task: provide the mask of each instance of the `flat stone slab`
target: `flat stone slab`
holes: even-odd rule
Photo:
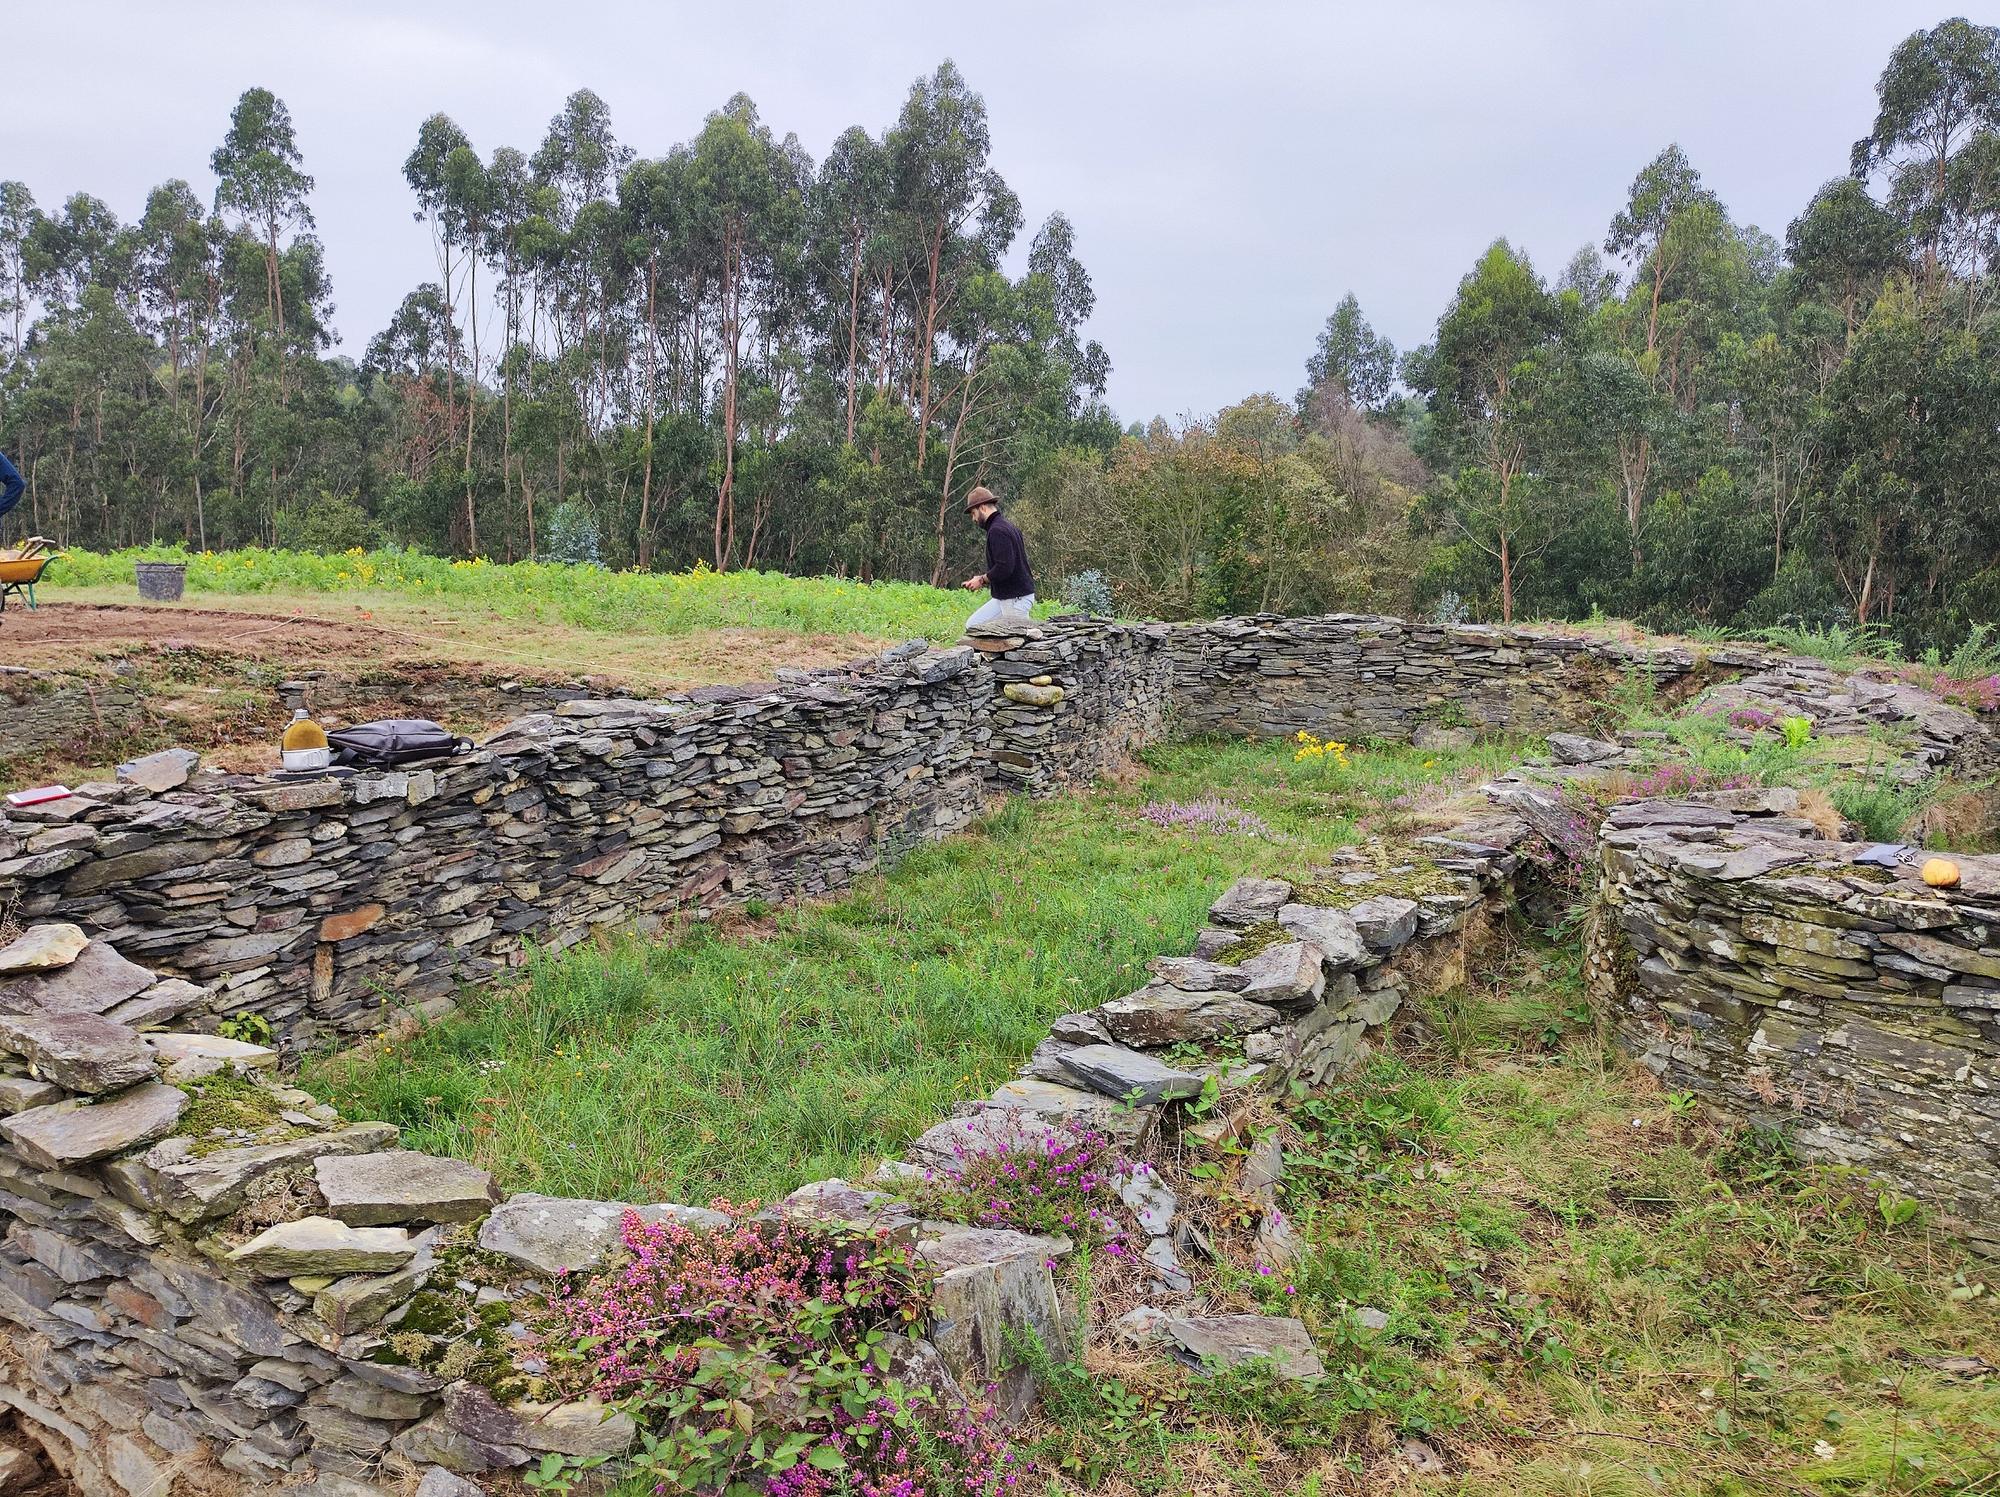
[[[63,1089],[51,1083],[27,1076],[0,1076],[0,1116],[6,1116],[62,1101],[65,1096]],[[1996,1001],[2000,1001],[2000,994],[1996,994]]]
[[[199,763],[199,755],[185,748],[170,748],[119,765],[116,770],[117,780],[159,793],[178,788],[185,783]]]
[[[1245,959],[1237,969],[1244,979],[1241,996],[1257,1002],[1281,1006],[1309,1003],[1320,998],[1325,989],[1325,972],[1323,958],[1318,948],[1302,941],[1291,941],[1270,946]]]
[[[92,1013],[69,1012],[0,1018],[0,1048],[26,1058],[42,1076],[72,1092],[93,1095],[117,1091],[158,1076],[158,1064],[152,1051],[134,1030]]]
[[[181,979],[165,979],[104,1011],[105,1016],[117,1022],[139,1029],[167,1023],[202,1006],[209,997],[205,989]]]
[[[1153,986],[1102,1005],[1095,1013],[1116,1041],[1129,1045],[1156,1049],[1183,1042],[1197,1042],[1253,1032],[1280,1022],[1278,1010],[1242,997],[1213,992],[1189,992],[1166,986]]]
[[[332,1216],[352,1226],[422,1222],[432,1223],[476,1221],[501,1201],[490,1173],[466,1162],[405,1150],[346,1156],[323,1156],[314,1163],[316,1182]]]
[[[109,1157],[165,1136],[174,1128],[189,1101],[185,1093],[155,1080],[88,1104],[70,1100],[30,1109],[0,1121],[0,1133],[29,1164],[41,1170],[60,1170]]]
[[[279,1058],[278,1053],[270,1048],[224,1037],[190,1033],[155,1033],[143,1036],[143,1041],[166,1067],[169,1080],[183,1080],[176,1068],[187,1067],[189,1071],[211,1072],[226,1066],[246,1071],[275,1069]]]
[[[165,1159],[155,1158],[169,1147],[105,1166],[104,1176],[114,1192],[134,1206],[188,1223],[231,1213],[244,1203],[253,1184],[264,1176],[332,1154],[354,1154],[378,1151],[394,1143],[399,1131],[389,1123],[367,1121],[279,1143],[221,1149],[198,1157]]]
[[[1274,919],[1280,909],[1292,899],[1292,885],[1281,881],[1251,877],[1237,879],[1210,907],[1210,918],[1220,925],[1242,927],[1253,925]]]
[[[24,1014],[77,1011],[100,1014],[156,985],[156,974],[125,959],[104,941],[91,940],[66,966],[38,973],[26,973],[0,981],[0,1014]]]
[[[1062,1068],[1092,1088],[1118,1100],[1130,1100],[1136,1105],[1146,1105],[1199,1095],[1203,1088],[1203,1077],[1170,1067],[1149,1055],[1118,1045],[1094,1044],[1063,1052],[1056,1060]]]
[[[89,938],[79,926],[66,923],[33,925],[12,943],[0,948],[0,976],[12,976],[27,972],[38,972],[64,968],[71,964],[89,943]]]
[[[1037,1112],[1022,1108],[987,1107],[933,1125],[909,1145],[910,1158],[954,1175],[968,1162],[981,1158],[1040,1150],[1051,1141],[1066,1142],[1074,1138],[1069,1129]]]
[[[1147,962],[1148,970],[1164,984],[1189,992],[1242,991],[1249,981],[1242,968],[1195,957],[1161,956]]]
[[[409,1233],[394,1227],[353,1227],[330,1217],[312,1216],[277,1224],[228,1253],[228,1261],[264,1278],[289,1278],[297,1275],[390,1274],[406,1266],[416,1254],[416,1245]]]
[[[760,1214],[763,1219],[785,1221],[821,1228],[882,1236],[891,1241],[907,1244],[915,1240],[918,1220],[903,1200],[835,1178],[813,1182],[799,1188]]]
[[[1391,951],[1407,943],[1416,933],[1421,907],[1415,900],[1379,893],[1360,901],[1349,909],[1348,913],[1365,945],[1377,952]]]
[[[621,1223],[626,1212],[634,1212],[645,1222],[674,1221],[697,1229],[720,1230],[733,1225],[725,1214],[703,1208],[673,1204],[633,1206],[624,1203],[550,1197],[524,1192],[510,1197],[490,1213],[479,1233],[479,1246],[552,1276],[562,1271],[583,1272],[599,1267],[620,1241]]]
[[[1268,1358],[1277,1375],[1294,1380],[1323,1377],[1325,1371],[1305,1325],[1297,1319],[1237,1314],[1196,1317],[1171,1317],[1158,1326],[1158,1333],[1177,1348],[1183,1359],[1198,1364],[1211,1361],[1230,1367]]]

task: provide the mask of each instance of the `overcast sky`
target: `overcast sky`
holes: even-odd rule
[[[988,103],[996,164],[1021,198],[1029,231],[1054,209],[1070,215],[1099,299],[1091,330],[1112,355],[1111,401],[1125,420],[1210,410],[1261,389],[1291,394],[1323,319],[1347,289],[1400,348],[1425,340],[1456,280],[1495,236],[1506,234],[1552,276],[1580,244],[1601,239],[1637,168],[1676,139],[1736,216],[1778,236],[1873,121],[1873,84],[1896,41],[1953,13],[1935,0],[1399,0],[1390,4],[962,3],[678,4],[586,0],[231,4],[181,0],[25,0],[10,9],[0,113],[0,176],[24,179],[45,209],[84,189],[133,218],[151,186],[177,175],[212,193],[207,161],[243,88],[261,84],[289,103],[305,158],[346,350],[357,355],[411,286],[437,273],[399,168],[426,115],[448,112],[485,155],[504,142],[532,151],[567,93],[588,85],[608,101],[619,137],[643,155],[662,154],[737,90],[748,91],[778,134],[794,130],[817,161],[844,126],[890,124],[913,78],[952,56]]]

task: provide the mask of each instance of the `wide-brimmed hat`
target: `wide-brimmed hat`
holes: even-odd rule
[[[965,510],[969,514],[982,505],[993,505],[997,507],[998,500],[989,489],[983,486],[977,486],[968,493],[965,502]]]

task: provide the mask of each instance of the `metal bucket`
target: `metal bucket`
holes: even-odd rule
[[[183,596],[186,571],[186,563],[152,562],[136,562],[135,573],[138,591],[141,598],[148,601],[163,602],[179,601]]]

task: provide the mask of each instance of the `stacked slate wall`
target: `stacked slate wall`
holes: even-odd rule
[[[137,962],[208,989],[213,1015],[259,1014],[288,1050],[372,1031],[393,1008],[438,1012],[456,989],[521,961],[530,942],[561,950],[596,929],[642,931],[752,897],[776,902],[837,889],[901,851],[959,829],[998,791],[1046,792],[1088,779],[1164,736],[1315,731],[1403,739],[1430,721],[1544,729],[1594,712],[1612,673],[1633,660],[1669,681],[1695,669],[1695,656],[1521,630],[1411,625],[1388,619],[1341,618],[1137,626],[1079,619],[939,652],[907,647],[845,671],[811,672],[766,688],[711,688],[656,702],[577,700],[516,720],[462,759],[341,780],[297,781],[204,773],[157,792],[123,781],[91,785],[56,803],[10,810],[0,825],[0,902],[18,923],[69,919]]]
[[[127,781],[91,786],[58,802],[12,810],[0,835],[0,896],[18,924],[53,918],[75,922],[128,957],[211,989],[216,1015],[258,1013],[291,1048],[378,1027],[386,1005],[439,1005],[456,988],[520,961],[530,940],[560,950],[597,928],[651,930],[670,917],[754,897],[780,901],[837,888],[898,852],[961,827],[982,808],[992,675],[971,649],[875,662],[868,669],[758,690],[711,690],[664,702],[577,701],[513,722],[468,756],[407,769],[292,782],[204,773],[155,794]]]
[[[1860,861],[1870,844],[1831,842],[1790,830],[1773,831],[1725,807],[1693,801],[1618,807],[1600,843],[1603,910],[1590,950],[1594,982],[1619,1038],[1673,1089],[1692,1092],[1723,1115],[1776,1128],[1807,1158],[1844,1164],[1925,1203],[1986,1252],[2000,1252],[2000,858],[1957,858],[1957,887],[1927,887],[1917,853],[1889,865]]]

